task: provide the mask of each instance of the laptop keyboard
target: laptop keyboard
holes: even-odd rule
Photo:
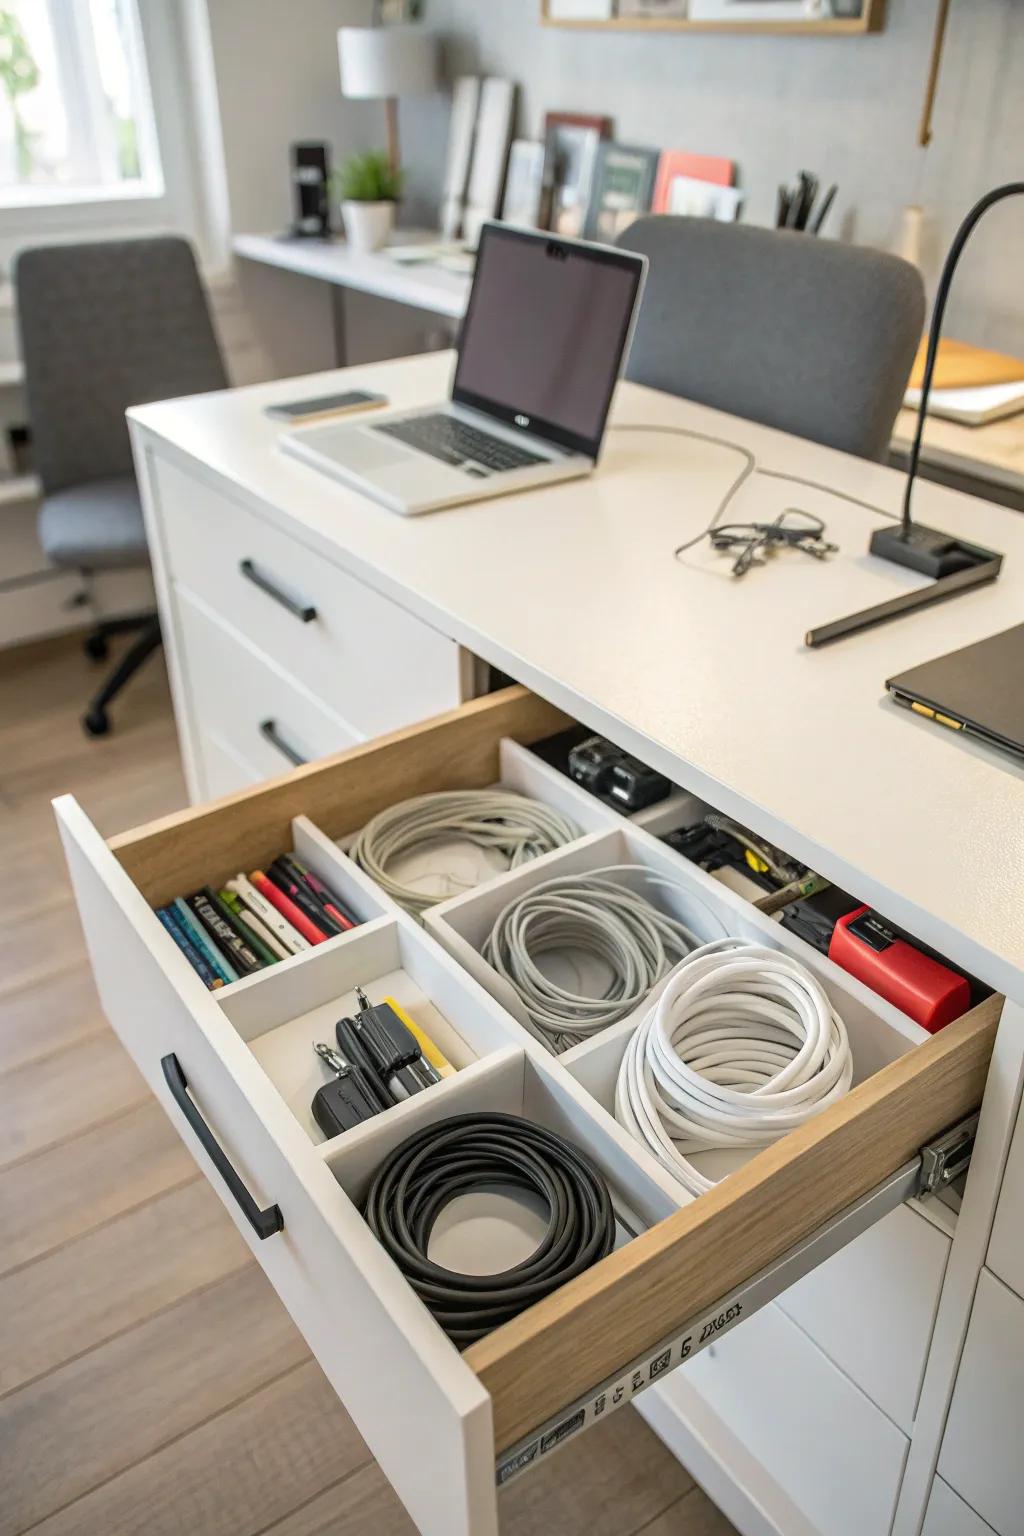
[[[374,429],[453,466],[462,466],[469,462],[492,472],[508,471],[547,461],[541,456],[527,451],[478,429],[449,414],[441,413],[374,425]]]

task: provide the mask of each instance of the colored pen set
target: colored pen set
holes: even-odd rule
[[[333,1077],[317,1091],[311,1105],[314,1118],[326,1137],[334,1137],[436,1083],[455,1070],[432,1041],[392,997],[372,1005],[362,988],[355,988],[360,1010],[353,1016],[340,1019],[335,1026],[336,1047],[318,1041],[313,1048]]]
[[[266,871],[254,870],[247,876],[240,873],[217,891],[208,885],[157,910],[157,916],[207,987],[213,990],[265,968],[357,926],[361,921],[330,888],[292,854],[277,857]]]

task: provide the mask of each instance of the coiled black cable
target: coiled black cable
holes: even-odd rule
[[[475,1113],[458,1116],[423,1129],[395,1148],[376,1172],[365,1201],[364,1214],[371,1229],[451,1340],[462,1348],[479,1339],[609,1254],[614,1243],[614,1218],[609,1190],[600,1172],[586,1156],[559,1135],[511,1114]],[[492,1275],[464,1274],[447,1270],[426,1258],[431,1230],[442,1209],[455,1198],[475,1190],[497,1187],[520,1189],[538,1194],[549,1206],[547,1233],[533,1254],[511,1269]]]

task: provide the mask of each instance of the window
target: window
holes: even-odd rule
[[[162,197],[164,186],[136,0],[0,0],[0,209],[31,208],[47,205]]]

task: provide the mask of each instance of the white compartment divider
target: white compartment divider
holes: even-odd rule
[[[429,909],[423,918],[426,929],[526,1028],[527,1013],[515,990],[483,958],[482,950],[498,916],[509,903],[545,881],[561,876],[582,875],[607,866],[635,864],[671,879],[677,889],[651,884],[637,886],[659,907],[679,919],[704,940],[721,937],[732,930],[720,915],[719,890],[701,870],[694,871],[713,887],[709,896],[699,882],[678,877],[679,858],[653,837],[639,842],[640,835],[618,816],[611,830],[596,832],[471,891]],[[593,971],[588,978],[597,996],[601,977]],[[736,902],[743,913],[752,910],[744,904]]]
[[[636,863],[673,882],[677,890],[651,884],[646,892],[655,903],[681,920],[705,941],[728,934],[792,954],[817,976],[849,1028],[854,1053],[855,1081],[863,1080],[929,1037],[920,1027],[807,944],[644,830],[626,825],[620,820],[616,832],[596,833],[427,911],[424,920],[426,928],[525,1028],[526,1012],[514,989],[483,959],[482,948],[499,914],[509,902],[545,880],[562,875],[581,874],[606,866]],[[604,1039],[629,1036],[641,1010],[562,1054],[559,1060],[568,1067],[603,1049]]]
[[[632,826],[646,830],[655,836],[660,836],[667,832],[690,827],[700,822],[711,808],[696,796],[674,785],[671,793],[663,800],[633,813],[627,818]]]
[[[593,1160],[607,1180],[617,1212],[626,1231],[633,1234],[666,1218],[680,1206],[680,1187],[614,1123],[598,1110],[590,1098],[557,1063],[525,1048],[512,1048],[497,1053],[427,1093],[415,1096],[384,1116],[380,1116],[321,1146],[320,1153],[351,1200],[360,1207],[373,1175],[388,1153],[418,1130],[465,1113],[502,1113],[519,1116],[564,1137]]]
[[[364,988],[373,1003],[391,995],[405,1008],[457,1070],[520,1040],[516,1024],[407,916],[397,913],[374,919],[337,940],[326,942],[240,983],[224,1000],[223,1011],[314,1143],[325,1140],[311,1113],[312,1098],[330,1076],[312,1048],[317,1040],[334,1046],[336,1020],[357,1011],[356,985]],[[429,1097],[459,1078],[457,1074],[416,1097]]]
[[[583,834],[615,827],[622,819],[618,812],[584,789],[568,776],[544,761],[528,748],[504,737],[499,744],[500,787],[542,802],[564,815],[577,824]]]

